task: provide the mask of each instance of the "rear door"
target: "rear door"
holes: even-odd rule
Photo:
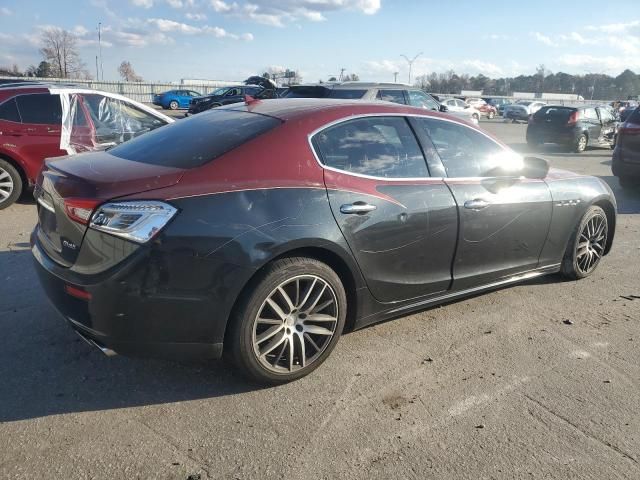
[[[445,291],[451,287],[451,269],[457,234],[457,214],[454,200],[443,179],[430,177],[425,156],[436,153],[422,151],[406,118],[399,116],[364,116],[333,125],[313,136],[313,145],[318,157],[325,167],[324,176],[332,212],[375,298],[383,303],[418,297]]]
[[[552,211],[552,197],[545,181],[505,176],[500,170],[518,163],[519,157],[479,131],[458,123],[434,118],[416,118],[415,123],[432,141],[446,172],[446,182],[454,196],[458,207],[460,222],[457,250],[453,267],[453,290],[459,290],[490,283],[515,274],[525,272],[536,268],[547,237]]]
[[[62,109],[59,95],[53,95],[48,93],[21,94],[14,98],[22,121],[20,129],[24,137],[20,153],[22,157],[27,158],[32,162],[41,163],[45,158],[66,155],[66,151],[60,149],[60,140],[62,120]]]
[[[583,112],[583,122],[587,128],[588,132],[588,138],[589,144],[598,144],[601,135],[602,127],[600,120],[595,108],[591,107],[586,107]]]

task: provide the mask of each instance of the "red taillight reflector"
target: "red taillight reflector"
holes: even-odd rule
[[[100,203],[98,200],[90,199],[84,199],[70,198],[64,200],[65,210],[68,217],[77,222],[86,225],[90,220],[92,212]]]
[[[65,292],[70,295],[77,298],[84,300],[90,300],[92,296],[90,295],[92,294],[83,289],[79,287],[71,286],[73,285],[66,284],[65,287]]]
[[[618,135],[629,135],[631,136],[640,135],[640,126],[622,126],[618,131]]]

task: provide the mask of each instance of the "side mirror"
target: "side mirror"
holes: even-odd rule
[[[442,112],[448,112],[449,109],[448,108],[446,105],[441,104],[439,107],[439,111]]]
[[[523,160],[523,164],[522,175],[527,178],[534,179],[542,179],[546,178],[550,167],[548,162],[544,159],[536,157],[525,157]]]

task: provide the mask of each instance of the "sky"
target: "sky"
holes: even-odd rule
[[[185,78],[236,81],[278,67],[297,69],[307,83],[339,75],[341,69],[370,81],[393,81],[395,72],[399,72],[397,81],[408,82],[408,65],[401,55],[411,58],[421,53],[413,65],[413,76],[452,69],[458,73],[483,74],[492,77],[532,74],[540,63],[553,72],[618,74],[628,67],[640,74],[640,5],[637,0],[537,0],[533,2],[521,0],[482,2],[467,0],[434,2],[428,0],[0,0],[0,67],[16,64],[23,69],[42,60],[39,50],[42,30],[53,27],[67,29],[76,35],[81,55],[90,73],[95,76],[95,58],[98,53],[97,25],[101,23],[104,79],[118,79],[117,66],[124,60],[130,61],[138,75],[149,81],[178,81]]]

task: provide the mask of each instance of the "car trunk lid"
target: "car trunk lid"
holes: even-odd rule
[[[39,223],[37,235],[41,245],[52,260],[66,268],[72,266],[77,258],[87,227],[89,216],[95,207],[107,200],[132,194],[166,187],[178,183],[184,172],[183,169],[151,165],[115,157],[107,152],[90,152],[69,157],[62,157],[46,160],[34,192],[37,202]]]

